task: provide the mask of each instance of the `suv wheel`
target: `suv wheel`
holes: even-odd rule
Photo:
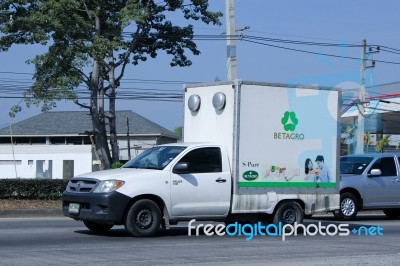
[[[344,220],[351,220],[355,218],[359,210],[359,206],[358,199],[352,193],[348,192],[344,193],[340,196],[340,209],[334,212],[334,216],[339,219]]]

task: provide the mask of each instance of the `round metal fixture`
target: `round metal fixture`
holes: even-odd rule
[[[201,100],[199,96],[194,94],[195,95],[191,95],[188,100],[188,108],[193,112],[195,112],[199,110],[201,104]]]
[[[212,102],[213,102],[213,105],[216,110],[220,110],[224,109],[226,102],[226,98],[225,94],[221,92],[218,92],[214,94]]]

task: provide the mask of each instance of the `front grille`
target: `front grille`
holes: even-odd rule
[[[98,182],[98,180],[92,179],[73,179],[71,180],[70,180],[67,186],[67,191],[72,192],[77,192],[86,193],[91,192]]]

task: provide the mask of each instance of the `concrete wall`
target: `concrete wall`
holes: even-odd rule
[[[0,178],[43,178],[62,179],[65,172],[75,175],[73,176],[93,171],[92,170],[92,154],[90,145],[14,145],[14,148],[10,145],[0,145]],[[73,163],[73,169],[67,170]]]

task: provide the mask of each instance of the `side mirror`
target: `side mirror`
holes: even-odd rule
[[[189,173],[189,164],[184,162],[180,162],[178,163],[174,166],[174,167],[172,172],[176,174],[185,174]]]
[[[382,173],[380,169],[371,169],[370,174],[368,174],[369,177],[374,176],[378,176],[382,175]]]

